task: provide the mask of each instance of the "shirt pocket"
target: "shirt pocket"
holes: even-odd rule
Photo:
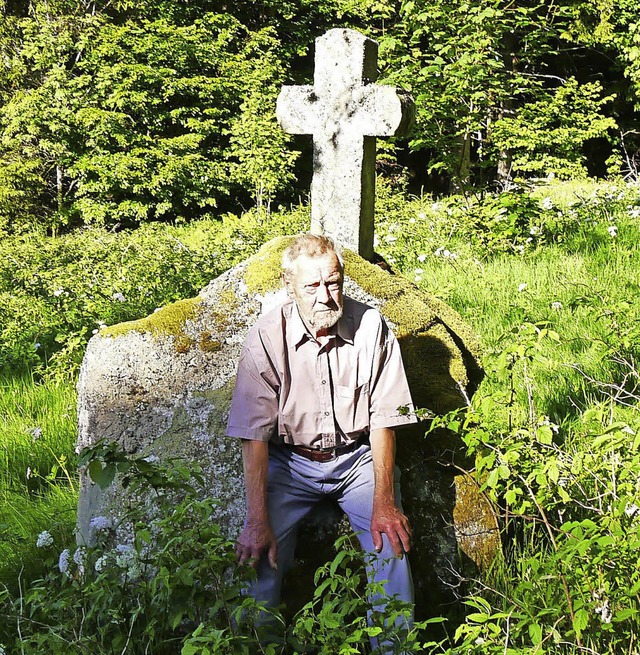
[[[344,433],[364,432],[369,430],[370,403],[369,388],[369,384],[365,383],[357,387],[336,385],[335,388],[335,416],[338,424]]]

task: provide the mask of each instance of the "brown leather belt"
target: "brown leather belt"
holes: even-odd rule
[[[322,463],[332,461],[339,455],[349,452],[362,444],[363,438],[361,437],[349,443],[330,449],[317,449],[299,445],[285,444],[287,448],[299,455],[311,461]]]

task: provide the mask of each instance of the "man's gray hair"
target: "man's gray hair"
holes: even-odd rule
[[[322,256],[326,254],[335,254],[339,262],[341,269],[344,270],[344,260],[340,250],[333,239],[327,236],[306,233],[296,236],[293,241],[284,249],[282,256],[282,267],[284,275],[292,275],[294,264],[298,257],[302,255],[310,257],[315,257]]]

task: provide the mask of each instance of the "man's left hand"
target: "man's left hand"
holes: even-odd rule
[[[371,531],[374,548],[379,553],[382,549],[383,544],[382,533],[386,534],[396,557],[401,558],[410,550],[412,534],[408,519],[397,507],[393,501],[384,501],[376,500],[374,502],[371,526]]]

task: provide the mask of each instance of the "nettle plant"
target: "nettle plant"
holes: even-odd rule
[[[433,427],[445,427],[459,434],[475,458],[477,476],[485,492],[503,513],[505,561],[496,563],[492,574],[478,585],[476,594],[467,598],[468,615],[455,634],[458,645],[453,652],[476,653],[572,653],[576,652],[623,653],[639,638],[640,605],[640,417],[632,405],[640,400],[637,384],[639,370],[634,368],[635,387],[628,380],[608,386],[608,398],[583,409],[575,421],[562,428],[537,411],[535,364],[560,340],[558,334],[543,326],[526,323],[513,330],[512,339],[491,361],[491,375],[496,383],[493,391],[476,394],[468,408],[433,419]],[[525,405],[517,405],[518,393],[525,395]]]
[[[371,607],[369,599],[381,589],[366,582],[364,555],[351,546],[352,535],[338,539],[336,558],[316,572],[314,597],[286,624],[279,610],[267,610],[246,593],[246,584],[255,573],[252,568],[235,565],[235,546],[213,520],[216,500],[202,498],[202,471],[192,463],[174,459],[163,464],[151,457],[125,455],[115,444],[103,441],[81,453],[80,460],[96,483],[105,489],[115,478],[133,498],[148,497],[150,502],[133,502],[117,520],[101,515],[90,522],[95,545],[58,552],[53,536],[46,530],[38,535],[37,545],[48,560],[51,572],[13,597],[8,590],[0,591],[0,646],[23,655],[47,653],[66,655],[93,653],[126,655],[197,655],[305,653],[371,653],[372,638],[388,643],[392,653],[422,652],[434,645],[419,641],[425,623],[405,630],[409,606],[384,597],[385,612]],[[116,535],[129,534],[124,543],[118,543]]]

